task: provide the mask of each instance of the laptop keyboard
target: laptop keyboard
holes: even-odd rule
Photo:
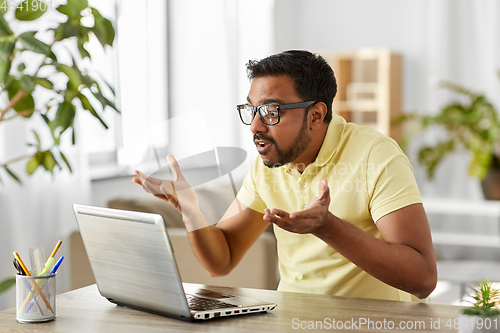
[[[186,293],[186,297],[189,308],[196,311],[203,311],[217,309],[233,307],[237,307],[236,305],[227,303],[221,301],[195,296]]]

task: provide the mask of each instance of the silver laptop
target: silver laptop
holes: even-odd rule
[[[205,319],[270,311],[275,308],[277,304],[221,293],[206,289],[194,284],[182,283],[168,236],[164,221],[161,215],[104,208],[74,204],[73,207],[76,218],[100,294],[115,304],[185,320]]]

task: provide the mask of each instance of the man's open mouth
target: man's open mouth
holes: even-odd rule
[[[259,153],[260,154],[264,154],[268,152],[271,148],[272,147],[272,143],[268,141],[262,140],[255,140],[254,142],[256,146]]]

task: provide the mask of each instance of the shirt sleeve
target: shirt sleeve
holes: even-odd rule
[[[245,177],[241,188],[237,195],[237,198],[241,203],[255,211],[264,214],[264,210],[268,207],[266,206],[259,194],[258,186],[259,172],[260,168],[258,163],[262,163],[259,157],[253,164],[249,173]]]
[[[377,140],[372,147],[368,159],[366,174],[368,191],[370,195],[369,208],[373,219],[376,223],[383,216],[406,206],[417,203],[422,203],[421,197],[413,172],[411,165],[407,157],[394,140],[383,137]]]

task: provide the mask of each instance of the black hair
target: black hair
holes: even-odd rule
[[[306,101],[311,100],[325,103],[327,107],[327,113],[324,120],[328,124],[332,118],[332,103],[337,91],[337,85],[333,70],[323,57],[317,54],[302,50],[289,50],[281,53],[272,55],[261,60],[251,60],[246,64],[247,68],[247,76],[251,81],[255,78],[267,76],[288,75],[293,79],[298,95]]]

